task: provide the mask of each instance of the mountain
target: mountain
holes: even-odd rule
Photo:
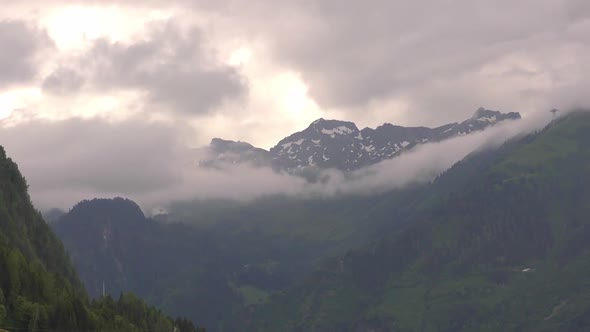
[[[459,123],[453,123],[435,128],[397,126],[387,123],[374,129],[366,128],[359,130],[353,122],[320,119],[315,121],[306,129],[284,138],[268,151],[254,147],[248,143],[227,141],[215,138],[210,144],[208,157],[200,161],[203,166],[219,165],[225,163],[233,164],[247,162],[259,166],[268,166],[295,174],[307,169],[324,169],[333,168],[345,171],[351,171],[392,158],[417,145],[429,142],[436,142],[453,137],[467,135],[503,121],[520,119],[520,113],[505,113],[479,108],[471,118]]]
[[[508,142],[497,150],[488,150],[473,154],[440,176],[410,210],[402,227],[384,234],[381,240],[331,259],[304,282],[286,292],[272,297],[268,303],[245,316],[249,326],[241,330],[264,331],[584,331],[590,329],[590,280],[586,277],[590,270],[590,207],[587,203],[590,199],[590,113],[578,112],[557,120],[538,133]]]
[[[70,244],[74,241],[82,245],[70,252],[75,263],[81,279],[85,281],[86,288],[91,296],[96,298],[101,296],[105,288],[112,296],[131,289],[127,287],[127,277],[121,262],[116,259],[110,260],[108,254],[114,251],[124,251],[128,249],[120,247],[137,241],[141,238],[142,228],[150,227],[138,205],[131,201],[122,199],[98,200],[80,202],[69,211],[54,222],[54,229],[66,246],[71,248]],[[120,229],[126,232],[132,237],[122,239]],[[118,276],[114,281],[109,276],[114,274]],[[104,210],[113,212],[109,215],[105,215]],[[86,260],[79,260],[80,256],[85,256]],[[62,230],[67,226],[67,232]]]
[[[190,332],[202,331],[195,328],[192,323],[183,318],[173,319],[164,315],[156,309],[148,306],[141,300],[131,294],[123,294],[116,300],[108,296],[90,302],[65,251],[64,247],[38,212],[34,209],[27,192],[27,185],[16,164],[6,156],[4,149],[0,146],[0,329],[15,331],[171,331],[175,328],[179,331]]]
[[[225,331],[236,323],[236,314],[267,301],[271,294],[285,290],[311,273],[320,260],[357,246],[377,236],[380,218],[362,219],[376,202],[380,202],[379,195],[369,198],[364,197],[329,199],[294,199],[287,197],[269,197],[246,203],[227,201],[211,201],[178,203],[170,208],[171,213],[158,221],[146,217],[136,203],[124,198],[86,200],[79,203],[52,225],[70,253],[81,279],[92,297],[101,296],[104,284],[107,293],[133,292],[169,313],[181,314],[198,321],[211,331]]]
[[[453,123],[436,128],[395,126],[387,123],[374,129],[366,128],[359,130],[354,123],[341,121],[320,119],[315,121],[305,130],[286,137],[269,150],[274,162],[282,168],[290,171],[310,166],[314,166],[322,169],[329,168],[334,168],[346,171],[350,171],[374,164],[397,155],[401,152],[423,143],[440,141],[449,138],[468,134],[504,120],[521,118],[518,113],[501,113],[480,108],[473,117],[461,123]]]
[[[211,330],[226,330],[251,308],[265,303],[275,294],[285,291],[311,274],[323,260],[361,246],[380,237],[384,231],[394,230],[402,224],[416,202],[421,200],[427,191],[425,185],[413,185],[399,190],[367,196],[338,196],[327,198],[311,197],[307,198],[282,196],[264,197],[245,203],[220,200],[178,202],[167,208],[169,214],[147,219],[132,201],[123,199],[83,201],[52,225],[68,249],[90,294],[94,297],[101,293],[103,281],[108,292],[133,291],[168,312],[178,313],[199,321]],[[246,160],[270,160],[259,158],[261,151],[246,143],[213,139],[214,150],[236,163]],[[341,123],[326,124],[319,120],[314,126],[329,127],[336,138]],[[443,132],[451,128],[461,133],[460,124],[452,124],[438,131]],[[482,122],[486,113],[469,120],[475,124]],[[208,167],[222,167],[223,163],[211,163]],[[108,234],[108,246],[104,244],[104,234]],[[139,257],[150,257],[149,264]],[[347,127],[355,128],[353,123],[345,123]],[[491,119],[501,113],[492,112]],[[124,209],[138,213],[123,213]],[[160,271],[173,271],[164,275]],[[462,125],[469,128],[469,121]],[[432,131],[427,128],[416,131]]]
[[[226,280],[227,268],[238,265],[232,255],[217,248],[224,243],[217,241],[206,232],[198,232],[191,228],[180,224],[162,224],[146,217],[136,203],[126,198],[85,200],[77,204],[52,225],[56,232],[68,249],[84,284],[91,297],[99,298],[104,290],[108,294],[116,295],[122,292],[132,292],[146,299],[166,312],[183,315],[199,321],[209,329],[218,326],[225,316],[231,313],[231,304],[239,301]]]
[[[208,148],[198,152],[204,152],[208,156],[200,161],[200,166],[207,167],[221,167],[225,164],[231,164],[248,163],[257,166],[268,166],[271,160],[268,151],[255,147],[248,143],[225,140],[218,138],[213,138]]]

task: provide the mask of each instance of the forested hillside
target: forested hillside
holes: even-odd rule
[[[590,328],[590,279],[586,278],[590,270],[590,150],[590,114],[577,112],[555,122],[539,133],[509,142],[496,151],[485,151],[471,156],[458,164],[438,179],[407,219],[406,226],[375,243],[332,260],[305,282],[285,293],[273,296],[268,304],[246,318],[251,330],[284,331],[582,331]]]
[[[240,303],[239,295],[230,287],[232,272],[240,269],[244,254],[231,250],[231,243],[225,243],[214,237],[210,232],[198,231],[186,225],[178,224],[165,225],[145,217],[138,205],[128,199],[117,198],[113,199],[97,199],[81,202],[54,224],[56,232],[68,247],[81,277],[91,297],[99,297],[104,289],[109,294],[131,291],[168,312],[190,317],[209,327],[222,326],[225,319],[231,315],[232,307]],[[274,280],[279,280],[281,276],[275,276]]]
[[[141,300],[130,294],[121,295],[117,300],[107,297],[90,302],[62,245],[33,206],[28,195],[26,182],[20,173],[16,164],[6,156],[4,149],[0,147],[0,329],[11,331],[34,331],[43,330],[76,331],[172,331],[176,328],[180,331],[198,331],[191,322],[181,318],[175,320],[162,314],[159,310],[148,306]]]
[[[171,207],[171,214],[157,217],[158,221],[145,217],[137,204],[125,199],[98,199],[82,202],[52,224],[72,254],[87,288],[94,297],[100,295],[104,281],[108,292],[133,291],[165,310],[198,319],[213,330],[226,331],[258,330],[279,331],[423,331],[456,330],[474,331],[562,329],[564,323],[586,325],[579,313],[586,309],[583,293],[575,291],[586,286],[576,273],[586,271],[583,263],[585,219],[590,214],[583,202],[588,199],[589,139],[590,120],[588,113],[578,113],[556,121],[541,132],[513,140],[498,148],[476,152],[427,185],[417,185],[378,195],[324,199],[264,198],[248,203],[217,201],[180,203]],[[564,282],[572,284],[574,288],[562,287]]]
[[[222,201],[193,202],[172,206],[174,214],[166,216],[167,221],[146,218],[138,205],[130,200],[121,198],[88,200],[80,202],[52,225],[68,249],[90,296],[100,296],[104,283],[107,293],[116,294],[122,291],[132,291],[167,312],[190,317],[212,330],[226,331],[238,321],[242,313],[267,301],[270,295],[287,289],[305,278],[325,259],[360,246],[370,240],[375,239],[385,226],[383,221],[405,211],[403,206],[420,192],[421,186],[407,190],[369,197],[340,197],[336,199],[304,199],[285,197],[269,197],[246,203]]]

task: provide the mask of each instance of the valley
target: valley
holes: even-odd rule
[[[549,284],[553,263],[544,263],[550,250],[558,250],[555,228],[547,218],[550,214],[539,208],[547,201],[554,203],[561,220],[572,211],[580,213],[582,198],[561,203],[551,197],[570,197],[583,186],[584,172],[584,134],[590,121],[585,113],[574,113],[537,133],[511,140],[499,148],[475,152],[430,183],[418,184],[376,195],[310,199],[281,196],[260,198],[251,202],[238,202],[221,200],[180,202],[171,206],[168,214],[147,218],[134,202],[121,198],[83,201],[52,224],[70,252],[90,293],[99,296],[103,281],[110,292],[133,291],[163,309],[197,319],[213,331],[260,330],[263,325],[270,330],[344,330],[348,328],[418,330],[417,320],[428,330],[440,326],[469,327],[484,323],[450,315],[450,321],[424,320],[423,314],[448,315],[445,310],[474,310],[482,315],[507,301],[514,302],[513,295],[534,283]],[[489,302],[470,302],[472,297],[490,293]],[[395,301],[407,298],[413,299],[415,308]],[[463,289],[462,300],[456,299],[458,289]],[[497,321],[495,326],[507,326],[505,321]],[[357,316],[355,321],[341,320]],[[557,180],[562,184],[552,190]],[[567,177],[560,172],[567,168]],[[287,322],[306,322],[300,325]]]

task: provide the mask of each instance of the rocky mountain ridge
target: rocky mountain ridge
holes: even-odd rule
[[[256,166],[267,166],[279,171],[295,173],[309,169],[337,169],[343,171],[353,171],[394,157],[418,145],[430,142],[437,142],[454,137],[467,135],[504,121],[521,119],[520,114],[515,112],[505,113],[479,108],[471,118],[459,123],[455,122],[434,128],[422,127],[404,127],[386,123],[374,129],[370,128],[359,129],[353,122],[334,120],[319,119],[310,124],[305,130],[291,134],[280,141],[268,151],[244,142],[237,142],[214,138],[207,150],[207,157],[199,161],[199,166],[216,167],[228,163],[250,163]]]

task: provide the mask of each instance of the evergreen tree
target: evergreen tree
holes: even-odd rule
[[[173,331],[174,320],[146,304],[140,299],[130,294],[125,294],[115,303],[110,296],[90,303],[86,294],[62,245],[39,214],[33,207],[28,196],[26,182],[13,162],[5,156],[4,148],[0,148],[0,326],[10,326],[17,330],[27,331],[44,330],[85,331]],[[181,328],[179,332],[186,331]]]

